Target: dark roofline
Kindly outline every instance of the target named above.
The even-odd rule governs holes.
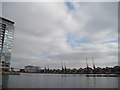
[[[0,19],[11,23],[14,24],[14,22],[10,20],[6,19],[2,17],[0,17]]]

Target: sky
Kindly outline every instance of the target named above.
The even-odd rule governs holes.
[[[78,68],[82,67],[82,68],[86,67],[86,57],[89,65],[91,68],[93,64],[92,59],[93,56],[96,67],[105,67],[107,66],[112,67],[116,65],[118,65],[118,3],[116,2],[61,2],[2,2],[2,16],[11,20],[15,22],[15,28],[13,46],[12,50],[11,65],[13,67],[20,68],[24,68],[24,66],[29,65],[39,66],[42,68],[46,67],[53,68],[61,68],[63,64],[65,64],[67,68]]]

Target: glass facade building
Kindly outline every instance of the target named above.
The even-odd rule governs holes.
[[[0,60],[2,67],[2,71],[9,71],[10,70],[10,66],[11,52],[13,40],[14,28],[14,22],[11,21],[7,19],[0,17]]]

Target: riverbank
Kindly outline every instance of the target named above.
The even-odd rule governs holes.
[[[20,72],[2,72],[2,75],[8,74],[9,75],[20,75]]]
[[[53,74],[58,75],[85,75],[87,77],[120,77],[120,74],[86,74],[74,73],[76,74],[70,73],[25,73],[28,74],[38,74],[51,75]]]
[[[28,74],[46,74],[44,75],[53,74],[57,74],[68,75],[72,74],[70,75],[78,75],[76,74],[81,75],[85,75],[87,77],[120,77],[120,74],[89,74],[75,73],[25,73]],[[19,74],[23,72],[2,72],[2,75],[6,75],[4,74],[11,75],[21,75]]]

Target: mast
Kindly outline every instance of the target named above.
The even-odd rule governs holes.
[[[46,73],[46,65],[44,68],[44,73]]]
[[[86,60],[87,70],[89,66],[88,67],[87,57]]]
[[[49,72],[49,65],[47,63],[47,69]]]
[[[64,70],[63,66],[63,62],[61,63],[62,67],[62,72]]]
[[[66,65],[64,61],[64,68],[66,71]]]
[[[92,56],[93,65],[93,69],[95,69],[95,67],[94,58]]]

